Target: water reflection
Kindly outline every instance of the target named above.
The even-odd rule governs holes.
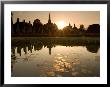
[[[53,66],[54,66],[56,74],[58,75],[56,76],[68,76],[66,77],[71,76],[73,76],[74,71],[74,65],[78,63],[78,62],[73,61],[75,62],[70,62],[66,60],[65,56],[64,56],[60,54],[59,54],[55,57],[55,61]],[[74,76],[78,76],[76,74]]]
[[[29,51],[32,53],[32,51],[33,47],[35,52],[36,50],[39,51],[40,50],[44,47],[45,48],[46,46],[49,50],[49,54],[51,55],[51,49],[56,46],[59,45],[72,47],[75,46],[85,46],[89,52],[96,53],[97,53],[98,50],[100,46],[100,42],[99,39],[95,39],[91,41],[92,40],[85,40],[87,39],[83,40],[79,40],[72,38],[73,39],[69,39],[65,38],[67,39],[62,38],[64,39],[54,38],[45,38],[47,39],[43,38],[37,38],[33,39],[16,39],[12,40],[12,46],[13,52],[17,46],[17,54],[18,52],[21,57],[21,51],[22,47],[24,52],[25,52],[26,55],[28,50]]]
[[[97,53],[100,46],[99,45],[95,45],[93,44],[91,45],[87,45],[86,47],[88,51],[93,53]]]
[[[11,62],[12,76],[35,76],[40,77],[38,76],[49,77],[78,77],[85,76],[83,77],[92,76],[100,76],[100,60],[99,51],[100,43],[99,38],[88,38],[84,39],[84,38],[79,39],[80,37],[78,38],[12,38],[12,45],[11,50],[12,54],[11,55]]]

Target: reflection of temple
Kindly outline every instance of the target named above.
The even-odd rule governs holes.
[[[49,53],[51,56],[51,50],[52,46],[50,45],[48,45],[47,48],[49,48]]]
[[[29,51],[32,53],[32,49],[34,49],[36,51],[37,50],[38,51],[42,49],[43,47],[47,47],[49,49],[49,53],[51,56],[51,52],[52,48],[56,46],[57,45],[68,46],[72,46],[70,47],[75,46],[86,46],[86,47],[88,51],[93,53],[97,53],[98,50],[100,46],[100,40],[95,40],[90,42],[85,40],[86,41],[82,40],[76,40],[72,39],[74,40],[69,39],[71,40],[63,39],[53,38],[52,39],[50,38],[45,39],[45,38],[40,39],[42,38],[38,39],[37,38],[35,39],[31,39],[23,40],[19,40],[19,43],[15,42],[17,41],[15,40],[16,41],[12,40],[12,51],[14,54],[15,52],[13,49],[15,49],[17,46],[17,53],[19,53],[21,57],[21,50],[22,48],[26,55],[28,50]]]

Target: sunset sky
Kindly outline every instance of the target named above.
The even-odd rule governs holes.
[[[23,21],[25,18],[26,23],[27,22],[31,21],[31,24],[33,24],[33,21],[36,19],[40,19],[40,21],[44,24],[48,22],[49,14],[50,13],[52,23],[56,23],[58,26],[62,24],[58,24],[61,23],[63,23],[62,26],[67,26],[69,23],[69,21],[72,26],[75,24],[76,24],[77,28],[78,26],[78,29],[80,24],[84,24],[85,28],[89,27],[88,26],[88,25],[93,24],[100,24],[100,12],[98,11],[12,11],[13,15],[13,22],[15,23],[18,17],[19,19],[20,17],[20,21]]]

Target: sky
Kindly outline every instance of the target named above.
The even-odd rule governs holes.
[[[19,18],[21,22],[22,21],[25,19],[26,22],[32,21],[31,22],[32,25],[35,19],[40,19],[41,23],[46,24],[48,22],[49,16],[49,12],[51,17],[51,22],[53,23],[57,23],[55,24],[59,25],[58,23],[62,21],[64,24],[63,26],[68,26],[69,24],[70,23],[73,27],[75,23],[75,26],[79,28],[80,24],[83,24],[86,29],[89,25],[94,24],[100,24],[100,12],[98,11],[12,11],[13,15],[13,22],[14,24],[17,20],[17,18]]]

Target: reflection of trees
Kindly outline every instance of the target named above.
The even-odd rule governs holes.
[[[82,38],[84,39],[76,38],[71,39],[73,38],[31,38],[27,39],[13,39],[12,42],[12,49],[15,49],[16,46],[17,48],[17,54],[18,52],[21,56],[21,51],[22,47],[24,52],[25,52],[26,55],[27,53],[27,49],[32,53],[33,46],[35,51],[38,50],[40,50],[44,47],[42,46],[49,48],[49,53],[51,56],[51,49],[57,45],[68,46],[72,47],[73,46],[86,46],[87,50],[91,52],[96,53],[98,51],[100,44],[100,39],[94,39],[96,38],[92,39],[86,39]],[[15,52],[13,50],[11,51]]]
[[[80,62],[79,58],[73,58],[73,60],[69,61],[67,56],[66,58],[65,55],[61,54],[56,54],[54,57],[54,59],[53,68],[48,71],[48,70],[45,71],[43,75],[45,76],[52,77],[60,77],[58,76],[63,77],[71,77],[80,76],[80,72],[79,74],[80,70],[76,68],[79,66]]]
[[[38,42],[34,44],[34,50],[36,51],[37,50],[41,50],[43,46],[43,43],[42,42]]]
[[[72,66],[71,63],[70,63],[65,59],[64,55],[59,54],[55,56],[55,60],[53,65],[55,74],[57,75],[55,76],[69,76],[67,75],[71,76],[71,70]]]
[[[21,57],[21,52],[22,47],[18,47],[17,49],[17,53],[19,53]]]
[[[25,48],[24,46],[23,50],[25,53],[26,55],[27,53],[26,46]]]
[[[93,53],[97,53],[99,48],[99,45],[87,45],[86,47],[88,51]]]
[[[14,55],[15,55],[15,48],[13,46],[11,49],[11,54]]]
[[[15,54],[15,48],[12,47],[11,52],[11,70],[13,73],[13,68],[14,64],[18,61],[15,60],[17,60]]]

